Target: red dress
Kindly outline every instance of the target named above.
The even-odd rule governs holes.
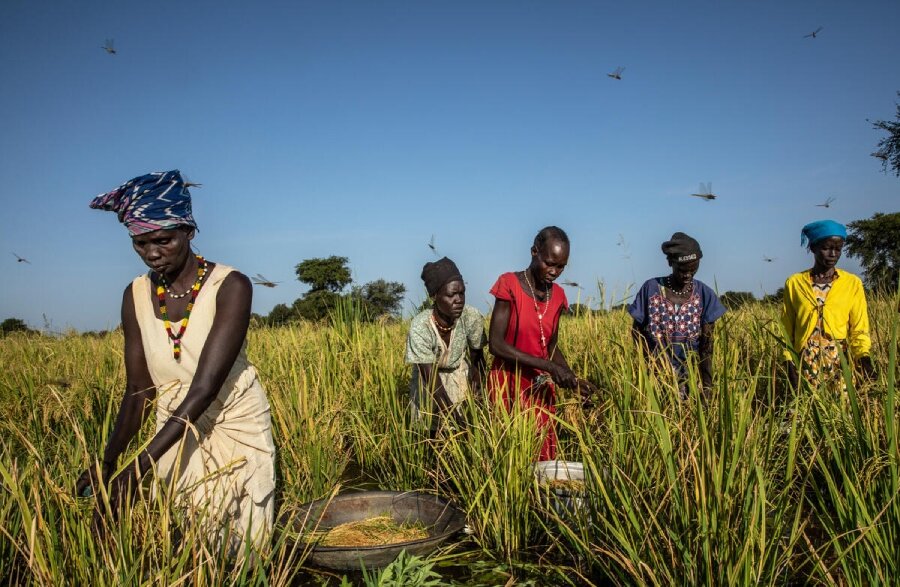
[[[537,312],[531,294],[522,287],[516,273],[506,273],[500,276],[489,292],[498,299],[510,302],[510,318],[505,337],[505,341],[526,354],[549,360],[548,350],[541,340],[541,326],[547,346],[556,331],[562,310],[569,308],[563,289],[556,284],[552,285],[550,300],[545,309],[545,302],[537,301]],[[536,378],[546,372],[524,366],[520,367],[495,356],[489,375],[488,390],[493,402],[501,401],[508,410],[511,403],[518,400],[522,406],[534,409],[540,432],[545,435],[539,460],[552,460],[556,458],[557,440],[551,417],[555,412],[555,389],[551,382],[533,386]],[[538,312],[544,315],[539,321]],[[517,369],[520,374],[516,382]]]

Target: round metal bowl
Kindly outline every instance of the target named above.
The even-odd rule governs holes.
[[[450,502],[436,496],[417,492],[362,491],[314,501],[300,506],[293,517],[295,530],[302,536],[308,532],[328,530],[342,524],[388,514],[399,524],[421,523],[429,533],[427,538],[380,546],[323,546],[309,544],[310,552],[309,561],[318,566],[339,570],[355,570],[387,567],[404,549],[411,555],[425,555],[465,527],[466,515]]]

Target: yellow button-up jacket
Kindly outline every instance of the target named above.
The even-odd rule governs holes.
[[[824,304],[820,308],[813,289],[813,284],[809,271],[800,272],[789,277],[786,282],[783,299],[782,321],[788,337],[788,342],[797,354],[803,349],[814,330],[821,311],[825,333],[834,339],[847,342],[852,360],[870,355],[871,343],[869,332],[869,322],[865,294],[861,280],[854,274],[836,269],[837,276],[832,283]],[[785,359],[793,359],[790,350],[785,350]]]

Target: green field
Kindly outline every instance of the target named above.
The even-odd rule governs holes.
[[[717,326],[715,392],[705,410],[700,401],[678,402],[675,383],[650,374],[630,339],[628,317],[621,312],[566,318],[560,341],[574,369],[605,390],[596,407],[586,412],[565,393],[560,399],[561,458],[583,462],[590,475],[583,515],[562,519],[552,513],[530,467],[535,449],[527,414],[503,414],[473,400],[466,408],[470,427],[431,445],[411,429],[406,403],[409,367],[403,363],[406,323],[360,323],[344,315],[331,324],[251,329],[249,348],[271,400],[279,470],[279,509],[288,519],[295,505],[330,494],[352,464],[369,484],[392,490],[420,489],[449,496],[467,511],[473,534],[427,559],[445,583],[484,584],[782,585],[787,584],[897,585],[900,580],[900,463],[896,400],[897,298],[870,302],[877,381],[850,387],[844,397],[809,389],[779,402],[774,399],[772,375],[781,358],[775,307],[754,304],[727,315]],[[235,567],[188,529],[175,533],[179,515],[162,496],[137,504],[128,519],[101,538],[90,527],[92,500],[72,497],[75,478],[102,451],[125,383],[120,333],[100,337],[11,335],[0,341],[0,581],[17,584],[188,585],[237,584],[340,584],[342,577],[303,567],[306,553],[282,533],[263,561]]]

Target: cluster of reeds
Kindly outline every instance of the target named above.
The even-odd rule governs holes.
[[[439,491],[467,511],[471,534],[464,549],[516,576],[535,571],[579,583],[656,584],[896,584],[900,579],[900,461],[896,396],[898,332],[897,299],[871,301],[876,381],[859,384],[848,369],[845,395],[804,387],[790,394],[777,393],[776,378],[781,360],[776,309],[758,304],[726,315],[717,328],[714,392],[705,402],[695,387],[688,401],[679,401],[676,382],[647,364],[630,339],[628,317],[621,311],[573,317],[563,322],[560,341],[574,369],[603,388],[594,408],[584,410],[575,397],[561,392],[557,417],[561,459],[581,462],[586,472],[585,490],[575,509],[556,508],[532,471],[538,445],[532,413],[497,409],[480,397],[463,405],[466,427],[447,427],[432,439],[412,420],[408,405],[409,366],[403,363],[406,324],[361,322],[352,307],[340,308],[330,323],[251,329],[248,348],[270,397],[278,456],[278,509],[287,528],[295,505],[329,495],[339,484],[352,485],[348,465],[380,489]],[[303,568],[306,552],[287,532],[275,534],[271,550],[238,558],[200,532],[167,491],[155,491],[99,533],[92,524],[95,500],[73,497],[75,478],[103,451],[124,387],[121,335],[114,332],[102,337],[12,335],[0,341],[0,580],[15,583],[182,584],[289,584],[301,575],[327,582],[330,576]],[[131,449],[133,455],[152,432],[152,420]]]

